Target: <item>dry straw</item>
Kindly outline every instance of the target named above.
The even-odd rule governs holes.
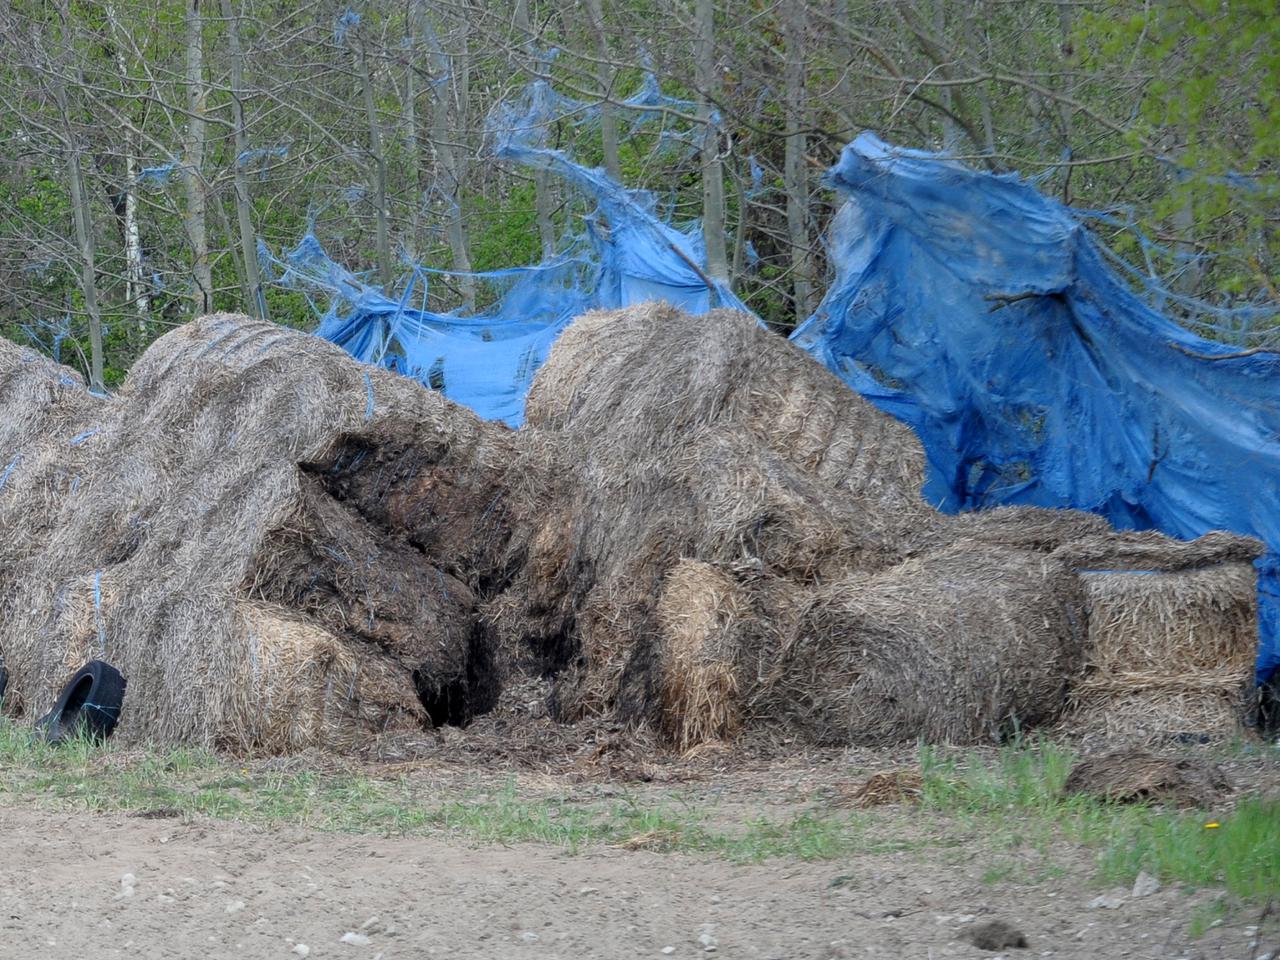
[[[655,304],[579,318],[558,341],[529,394],[528,426],[517,433],[487,422],[407,379],[361,365],[323,340],[248,319],[215,314],[165,336],[144,355],[114,398],[93,398],[69,371],[0,340],[0,645],[11,677],[6,709],[33,717],[48,707],[71,668],[96,655],[116,664],[130,680],[121,736],[269,751],[352,746],[385,732],[405,736],[432,724],[462,722],[502,704],[500,690],[538,689],[552,718],[617,720],[652,729],[683,751],[763,728],[825,744],[995,740],[1022,726],[1057,722],[1072,703],[1076,721],[1142,710],[1155,726],[1202,729],[1235,723],[1257,626],[1250,566],[1257,542],[1221,534],[1185,544],[1157,535],[1116,534],[1099,518],[1069,511],[1010,509],[946,518],[920,499],[925,459],[914,432],[847,389],[835,376],[745,315],[719,310],[697,319]]]
[[[1260,548],[1256,541],[1219,533],[1187,545],[1158,535],[1118,535],[1099,517],[1072,511],[1014,508],[946,518],[921,501],[924,456],[914,433],[851,392],[836,377],[744,315],[721,310],[693,319],[668,306],[650,305],[580,317],[557,342],[531,391],[522,449],[550,467],[527,563],[488,610],[508,649],[554,679],[553,707],[562,718],[609,713],[654,724],[682,748],[725,737],[745,726],[780,725],[821,743],[878,743],[924,738],[964,742],[1002,737],[1016,727],[1056,722],[1073,701],[1081,719],[1092,707],[1100,656],[1130,656],[1119,636],[1138,637],[1169,672],[1183,677],[1176,707],[1162,699],[1149,711],[1156,724],[1234,725],[1240,710],[1219,711],[1218,691],[1246,683],[1256,612],[1240,571]],[[1099,564],[1171,571],[1134,586],[1127,633],[1090,570]],[[1173,577],[1184,602],[1171,604],[1163,583]],[[1087,661],[1090,679],[1069,699]]]
[[[404,721],[423,723],[429,709],[451,717],[486,708],[495,692],[476,612],[475,579],[489,573],[507,545],[503,473],[511,461],[511,435],[405,379],[361,366],[318,337],[217,314],[168,334],[146,352],[115,399],[95,400],[63,370],[5,344],[0,357],[5,416],[0,431],[0,458],[15,464],[0,495],[0,541],[6,545],[0,642],[10,677],[8,707],[33,716],[48,708],[72,667],[93,655],[115,664],[130,681],[120,734],[129,739],[210,744],[239,749],[286,750],[367,736]]]

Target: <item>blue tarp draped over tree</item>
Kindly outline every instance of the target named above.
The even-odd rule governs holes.
[[[1280,357],[1205,340],[1155,311],[1129,287],[1076,214],[1016,177],[976,172],[938,155],[895,149],[866,133],[847,147],[828,181],[846,197],[828,238],[836,282],[792,339],[872,402],[916,428],[929,457],[925,496],[946,512],[1013,504],[1079,508],[1102,514],[1121,528],[1153,528],[1186,539],[1217,528],[1258,536],[1271,550],[1259,564],[1262,637],[1258,665],[1263,676],[1280,661]],[[368,285],[327,257],[312,235],[284,259],[280,280],[326,291],[332,299],[318,332],[363,360],[400,369],[487,417],[519,425],[529,384],[561,329],[583,310],[664,298],[696,314],[715,304],[746,309],[725,285],[707,282],[698,223],[677,227],[661,221],[648,194],[630,191],[539,142],[534,134],[548,114],[548,94],[536,87],[496,117],[506,134],[497,137],[496,154],[551,171],[584,192],[597,206],[567,254],[539,266],[481,274],[506,290],[493,306],[473,317],[426,309],[427,270],[414,267],[397,297]]]
[[[792,339],[879,406],[915,427],[931,463],[925,496],[947,512],[1013,504],[1077,508],[1102,514],[1121,528],[1152,528],[1186,539],[1220,528],[1264,539],[1271,552],[1259,562],[1262,641],[1258,664],[1262,676],[1280,663],[1280,593],[1276,574],[1280,540],[1280,354],[1248,352],[1197,336],[1151,309],[1110,267],[1099,244],[1071,211],[1015,177],[979,173],[935,155],[891,148],[866,133],[846,148],[829,181],[848,197],[831,230],[831,252],[838,276],[820,306]]]

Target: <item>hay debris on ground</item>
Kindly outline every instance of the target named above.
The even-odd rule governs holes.
[[[1081,760],[1071,770],[1063,788],[1064,795],[1082,794],[1117,803],[1139,803],[1170,804],[1181,807],[1209,807],[1232,791],[1231,783],[1221,769],[1211,761],[1163,758],[1141,750],[1124,750]]]
[[[878,806],[919,802],[923,791],[923,778],[919,771],[909,770],[889,770],[874,773],[864,782],[844,791],[844,802],[851,806],[859,808],[868,808]]]

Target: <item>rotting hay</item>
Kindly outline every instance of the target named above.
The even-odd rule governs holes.
[[[817,588],[776,660],[776,667],[752,693],[752,714],[786,718],[817,743],[875,745],[915,740],[960,743],[1002,740],[1017,729],[1055,721],[1064,706],[1070,680],[1078,671],[1082,653],[1085,610],[1077,581],[1066,568],[1048,558],[1014,549],[957,545],[889,567],[870,576],[856,576]]]
[[[875,773],[860,784],[843,789],[841,802],[857,808],[869,808],[877,806],[919,802],[922,796],[924,781],[921,772],[913,770],[888,770]]]
[[[1077,570],[1101,561],[1183,571],[1257,550],[1251,539],[1218,534],[1187,545],[1156,534],[1117,535],[1102,518],[1074,511],[1014,508],[956,517],[940,515],[920,499],[925,460],[915,433],[852,392],[829,372],[744,314],[717,310],[694,319],[667,305],[648,305],[581,316],[555,344],[530,393],[520,452],[547,479],[530,537],[519,540],[510,587],[485,606],[507,662],[552,679],[551,714],[563,720],[605,715],[652,725],[682,749],[726,738],[747,727],[780,724],[814,742],[879,744],[919,738],[958,742],[999,739],[1014,729],[1058,721],[1093,642],[1106,643],[1107,631],[1088,627],[1091,596]],[[1174,613],[1175,626],[1230,633],[1211,642],[1236,649],[1236,620],[1205,621],[1190,605]]]
[[[555,676],[552,712],[563,720],[604,712],[661,726],[682,746],[733,734],[760,649],[776,649],[799,608],[797,590],[861,569],[874,570],[903,558],[901,531],[933,515],[919,497],[925,457],[912,431],[854,395],[833,375],[743,314],[717,310],[694,320],[672,307],[650,304],[628,310],[582,316],[559,338],[531,390],[520,447],[549,481],[536,511],[540,524],[524,542],[511,585],[487,609],[508,658],[522,668]]]
[[[214,314],[159,339],[136,364],[117,397],[96,401],[69,373],[7,345],[0,352],[0,386],[6,401],[0,451],[15,464],[0,495],[0,542],[5,543],[0,640],[10,678],[6,707],[36,716],[50,705],[70,669],[92,656],[110,661],[130,680],[119,734],[130,741],[189,742],[246,750],[279,751],[344,742],[407,723],[458,722],[491,706],[498,688],[475,592],[499,567],[511,531],[504,474],[512,462],[511,434],[401,377],[367,368],[319,338],[238,317]]]
[[[115,663],[130,680],[121,736],[270,752],[356,747],[380,733],[409,742],[430,725],[465,723],[482,713],[495,740],[504,725],[579,720],[629,726],[688,753],[766,728],[819,745],[995,741],[1022,727],[1056,723],[1071,702],[1077,719],[1146,697],[1150,714],[1174,702],[1180,731],[1196,710],[1218,709],[1251,654],[1256,611],[1246,571],[1258,543],[1220,533],[1186,544],[1155,534],[1116,534],[1097,516],[1018,507],[958,517],[940,515],[920,499],[925,459],[915,434],[748,316],[721,310],[697,318],[654,304],[580,318],[560,338],[532,386],[524,430],[488,423],[410,380],[363,366],[320,339],[238,317],[211,315],[156,341],[113,398],[92,398],[74,375],[11,345],[0,345],[0,643],[11,677],[6,709],[34,716],[49,705],[69,671],[93,656]]]
[[[1081,760],[1071,769],[1063,788],[1064,795],[1082,794],[1113,802],[1171,804],[1181,807],[1208,807],[1233,790],[1231,784],[1221,769],[1211,761],[1161,758],[1143,750],[1124,750]]]
[[[1257,635],[1256,572],[1252,562],[1260,553],[1260,544],[1249,539],[1215,532],[1188,544],[1143,532],[1075,543],[1054,554],[1074,566],[1083,584],[1089,612],[1085,670],[1071,689],[1072,710],[1062,723],[1067,730],[1129,736],[1192,733],[1231,734],[1237,730],[1252,701]]]

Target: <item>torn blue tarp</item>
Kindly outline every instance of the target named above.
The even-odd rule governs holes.
[[[874,403],[916,428],[929,457],[926,497],[945,511],[970,510],[1008,504],[1069,507],[1100,513],[1120,528],[1155,529],[1185,539],[1219,528],[1261,538],[1271,550],[1259,565],[1262,642],[1258,662],[1260,678],[1280,664],[1280,355],[1205,340],[1154,311],[1109,267],[1103,249],[1072,212],[1017,178],[975,172],[937,155],[892,148],[866,133],[845,149],[828,181],[848,198],[833,226],[829,245],[838,276],[817,311],[792,338]]]
[[[518,426],[523,420],[525,396],[534,375],[560,331],[574,317],[590,309],[620,307],[660,298],[697,314],[717,305],[747,310],[726,282],[707,276],[701,225],[697,220],[677,226],[660,219],[652,194],[619,186],[601,170],[584,167],[545,145],[547,125],[558,121],[589,122],[598,110],[554,93],[546,83],[534,83],[519,98],[502,105],[490,120],[491,145],[497,157],[550,171],[574,187],[593,206],[581,231],[566,242],[566,252],[538,265],[470,274],[499,292],[494,305],[478,312],[429,310],[427,293],[431,276],[449,272],[410,266],[396,293],[378,288],[331,260],[310,231],[294,250],[277,259],[262,247],[259,255],[277,283],[323,293],[328,299],[317,333],[367,362],[383,365],[414,377],[487,418]],[[661,117],[663,109],[690,109],[686,102],[663,97],[652,77],[648,77],[621,108],[638,113],[631,125],[634,130]]]
[[[828,179],[847,198],[831,229],[829,253],[837,275],[823,302],[792,338],[873,403],[916,428],[930,461],[925,496],[938,508],[951,512],[1014,504],[1077,508],[1099,513],[1121,528],[1154,528],[1183,539],[1220,529],[1260,537],[1271,550],[1260,562],[1260,677],[1280,664],[1280,357],[1205,340],[1152,309],[1117,273],[1116,257],[1094,239],[1076,214],[1017,177],[979,173],[943,156],[893,148],[865,133],[846,149]],[[563,327],[584,310],[662,299],[699,314],[715,304],[746,309],[726,284],[707,277],[699,223],[676,227],[660,219],[651,195],[627,189],[546,145],[549,122],[589,122],[592,112],[536,83],[521,98],[496,110],[490,128],[496,155],[552,172],[594,203],[583,233],[568,241],[568,252],[541,265],[477,275],[502,288],[494,306],[473,316],[427,310],[428,270],[415,266],[397,296],[373,287],[331,261],[311,235],[282,262],[281,280],[318,289],[331,297],[318,332],[362,359],[408,373],[487,417],[519,425],[530,381]],[[1231,332],[1244,331],[1257,312],[1204,309]],[[636,103],[645,110],[662,106],[656,86],[648,84]]]

